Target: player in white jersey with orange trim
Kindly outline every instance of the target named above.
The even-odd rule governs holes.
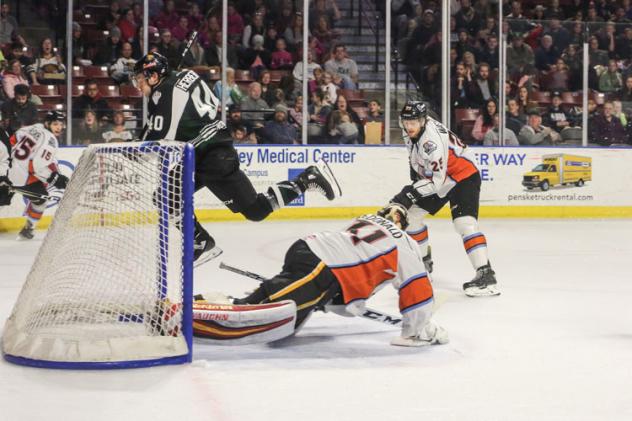
[[[432,321],[433,290],[424,266],[420,249],[417,243],[400,228],[407,225],[407,211],[394,203],[384,217],[373,215],[364,215],[354,220],[351,225],[340,231],[315,233],[295,242],[286,253],[283,269],[278,275],[261,283],[259,287],[247,297],[233,300],[233,304],[259,304],[292,300],[296,303],[297,311],[295,329],[299,329],[314,309],[326,309],[347,316],[364,314],[366,300],[388,283],[397,289],[399,294],[399,308],[403,318],[401,336],[392,340],[392,345],[409,346],[420,346],[448,342],[447,332]]]
[[[56,111],[49,111],[46,116],[44,124],[36,124],[20,128],[10,138],[10,152],[2,145],[0,155],[0,186],[5,186],[0,192],[0,204],[10,205],[12,194],[8,187],[17,187],[29,201],[25,211],[27,220],[25,225],[18,235],[18,239],[26,240],[34,238],[33,230],[46,208],[49,191],[53,188],[64,190],[69,179],[59,172],[56,156],[58,147],[57,137],[62,133],[64,125],[64,115]]]
[[[480,173],[475,163],[474,155],[459,138],[440,123],[427,115],[426,105],[419,101],[408,101],[400,114],[400,125],[409,155],[410,170],[412,183],[406,186],[391,199],[391,203],[398,203],[409,211],[410,225],[407,232],[421,245],[428,271],[432,270],[428,242],[428,232],[423,220],[426,214],[434,215],[449,201],[454,227],[463,239],[464,247],[476,274],[473,280],[463,284],[463,288],[467,296],[483,296],[500,294],[496,287],[497,282],[488,258],[486,237],[479,231],[478,221],[481,181]]]

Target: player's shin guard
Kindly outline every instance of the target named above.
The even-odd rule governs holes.
[[[488,264],[488,256],[486,238],[479,230],[477,220],[471,216],[457,217],[453,222],[456,230],[462,237],[465,250],[472,265],[475,270],[483,266]]]
[[[426,214],[424,210],[416,206],[413,206],[408,210],[409,226],[406,231],[419,245],[422,253],[424,265],[428,273],[432,273],[434,264],[432,260],[431,251],[429,244],[429,235],[428,228],[423,221],[423,219]]]

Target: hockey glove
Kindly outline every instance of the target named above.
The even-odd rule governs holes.
[[[47,183],[59,189],[65,189],[67,185],[68,181],[68,177],[64,175],[57,172],[53,172],[49,178],[47,179]]]
[[[406,185],[402,190],[402,191],[393,197],[390,202],[393,203],[397,203],[401,205],[406,209],[410,209],[421,197],[413,187],[412,185]]]
[[[3,176],[0,176],[0,187],[4,186],[8,186],[8,187],[12,186],[12,182],[11,181],[8,177],[7,175]]]

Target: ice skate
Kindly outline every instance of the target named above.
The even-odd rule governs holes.
[[[34,225],[28,219],[25,225],[19,233],[17,239],[19,241],[25,241],[30,240],[34,238]]]
[[[194,267],[197,267],[217,257],[222,254],[223,250],[221,248],[217,247],[214,240],[209,234],[204,231],[198,232],[194,240]]]
[[[495,277],[495,273],[491,268],[489,263],[477,269],[476,275],[473,280],[463,284],[463,288],[466,295],[471,297],[486,296],[493,296],[500,295],[500,293],[497,289],[497,282]]]
[[[339,184],[333,173],[328,165],[325,161],[321,161],[320,168],[316,166],[311,166],[307,168],[300,174],[296,180],[302,191],[316,191],[324,195],[327,199],[331,201],[337,196],[341,196],[342,192]]]

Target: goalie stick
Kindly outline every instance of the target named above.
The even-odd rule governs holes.
[[[374,321],[380,322],[392,326],[399,327],[402,323],[401,317],[391,315],[372,308],[367,307],[361,317]],[[219,264],[219,268],[262,282],[268,279],[258,274],[248,271],[240,269],[222,262]]]

